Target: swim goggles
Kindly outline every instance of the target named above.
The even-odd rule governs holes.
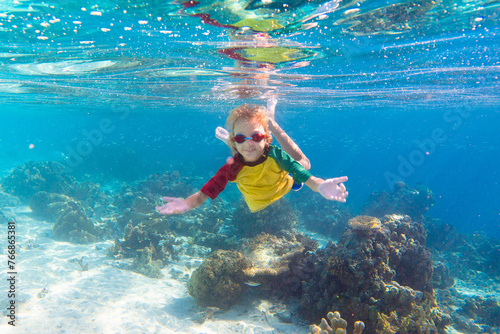
[[[240,144],[246,141],[247,140],[252,140],[257,143],[263,140],[266,136],[266,135],[259,132],[254,132],[250,137],[246,137],[242,134],[238,134],[233,137],[232,140],[239,144]]]

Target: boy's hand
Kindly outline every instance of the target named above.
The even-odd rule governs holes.
[[[190,210],[190,208],[187,204],[184,199],[180,198],[168,197],[163,197],[163,202],[167,203],[162,206],[157,206],[156,209],[160,214],[164,215],[181,214]]]
[[[343,183],[348,180],[347,175],[342,177],[334,178],[325,180],[321,185],[320,183],[318,190],[323,197],[329,200],[334,200],[340,202],[345,202],[348,195],[348,193]]]
[[[219,139],[225,143],[228,144],[229,138],[229,132],[225,129],[219,126],[216,129],[215,135],[217,139]]]
[[[267,101],[267,115],[268,119],[274,120],[275,110],[276,105],[277,103],[277,99],[273,96],[271,96]]]

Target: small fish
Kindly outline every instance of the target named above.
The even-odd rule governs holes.
[[[251,281],[247,281],[246,283],[245,281],[245,284],[251,287],[257,287],[261,285],[261,283]]]

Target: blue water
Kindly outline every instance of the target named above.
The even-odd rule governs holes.
[[[2,1],[0,5],[0,114],[0,170],[2,177],[16,166],[30,160],[59,160],[69,164],[75,175],[105,182],[139,180],[156,171],[177,170],[193,177],[193,184],[199,188],[224,163],[229,151],[214,138],[214,128],[223,124],[230,110],[243,102],[265,103],[269,93],[278,96],[277,120],[311,159],[313,174],[323,178],[348,175],[349,204],[357,211],[374,191],[390,191],[394,180],[402,180],[410,186],[423,183],[434,192],[437,201],[427,214],[468,233],[479,231],[500,237],[499,162],[498,128],[500,124],[499,105],[499,3],[484,1],[452,2],[402,1],[330,2],[290,2],[290,11],[274,0],[270,5],[252,2],[274,13],[284,27],[269,32],[269,39],[275,46],[295,51],[295,58],[277,62],[250,60],[243,65],[219,51],[238,47],[255,48],[258,56],[262,48],[253,42],[238,40],[231,36],[232,29],[211,25],[194,16],[202,5],[184,9],[180,2],[101,1],[76,3],[67,1],[30,3]],[[217,9],[204,9],[220,22],[233,23],[241,19],[227,6]],[[245,86],[251,97],[243,98],[234,92]],[[95,143],[84,146],[88,133],[94,134]],[[79,148],[88,150],[76,160],[73,155]],[[304,190],[304,198],[320,195]]]

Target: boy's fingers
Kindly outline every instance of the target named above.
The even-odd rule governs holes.
[[[347,176],[343,176],[341,177],[340,177],[332,179],[334,182],[339,183],[345,182],[348,181],[348,177]]]
[[[157,212],[161,214],[167,214],[167,212],[166,208],[162,207],[156,207]]]

